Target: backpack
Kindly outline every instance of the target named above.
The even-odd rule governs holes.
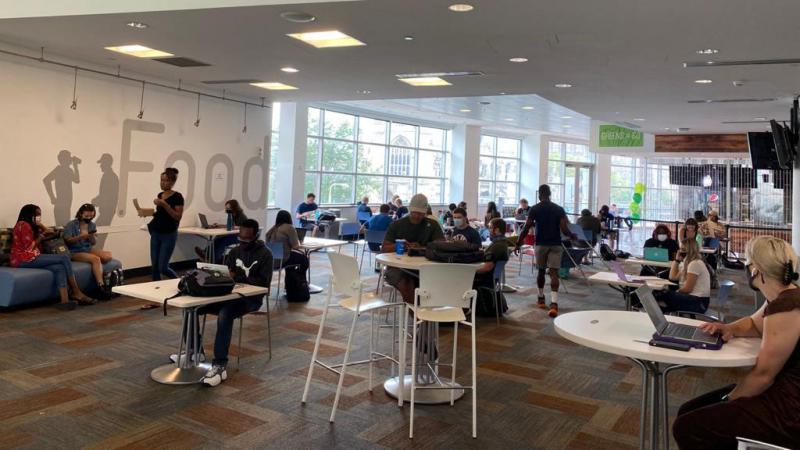
[[[467,264],[481,262],[485,261],[485,255],[478,245],[470,243],[466,241],[437,241],[426,244],[425,257],[429,260],[438,262]]]
[[[166,315],[168,300],[181,296],[204,297],[208,297],[223,296],[231,293],[235,286],[235,282],[230,276],[217,271],[213,271],[208,269],[197,269],[188,272],[182,276],[178,284],[178,293],[164,300],[164,315]]]
[[[284,268],[285,278],[285,291],[288,302],[307,302],[310,298],[309,286],[306,276],[306,266],[298,264],[296,265],[289,265]]]
[[[722,263],[725,268],[736,270],[743,270],[745,267],[744,263],[736,256],[731,251],[733,259],[729,259],[729,256],[725,254],[721,254],[720,256]]]
[[[605,243],[600,243],[600,255],[604,261],[613,261],[617,259],[616,255],[609,245]]]
[[[620,250],[615,250],[614,253],[615,257],[619,259],[626,259],[630,257],[631,255],[630,253]]]

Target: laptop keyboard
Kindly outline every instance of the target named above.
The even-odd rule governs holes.
[[[717,337],[706,333],[694,326],[670,323],[664,333],[664,334],[669,336],[687,340],[691,340],[708,343],[717,343]]]

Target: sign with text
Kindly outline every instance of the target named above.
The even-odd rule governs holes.
[[[599,148],[618,147],[642,147],[644,144],[643,132],[633,130],[615,125],[599,125]]]

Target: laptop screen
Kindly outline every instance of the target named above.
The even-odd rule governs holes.
[[[669,324],[665,317],[652,293],[651,289],[645,286],[639,288],[635,291],[657,331],[659,334],[663,332]]]
[[[201,225],[202,228],[208,228],[208,223],[206,215],[201,213],[198,213],[198,215]]]
[[[608,261],[608,263],[621,281],[628,281],[627,277],[623,270],[622,265],[619,261]]]

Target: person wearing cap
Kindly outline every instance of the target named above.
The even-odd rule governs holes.
[[[520,233],[514,252],[518,254],[523,241],[531,227],[535,227],[535,233],[536,243],[534,249],[538,273],[537,279],[538,293],[537,306],[542,309],[546,309],[544,292],[545,278],[545,272],[549,271],[551,291],[551,301],[548,315],[552,318],[558,316],[557,293],[559,286],[558,272],[561,265],[563,250],[561,243],[561,233],[576,241],[577,236],[569,230],[567,217],[563,208],[551,201],[551,190],[548,184],[542,184],[538,190],[539,202],[530,210],[525,224]]]
[[[719,213],[713,210],[708,213],[708,220],[705,221],[699,224],[702,235],[707,238],[722,238],[726,237],[726,229],[725,225],[719,222]]]
[[[395,253],[395,241],[401,239],[405,240],[407,250],[423,251],[428,243],[445,239],[442,228],[438,222],[427,217],[428,201],[425,195],[417,194],[412,197],[409,207],[409,213],[404,217],[393,222],[387,230],[381,249],[384,253]],[[415,288],[417,287],[418,279],[402,270],[390,267],[386,269],[384,276],[387,283],[397,289],[408,304],[413,302]]]

